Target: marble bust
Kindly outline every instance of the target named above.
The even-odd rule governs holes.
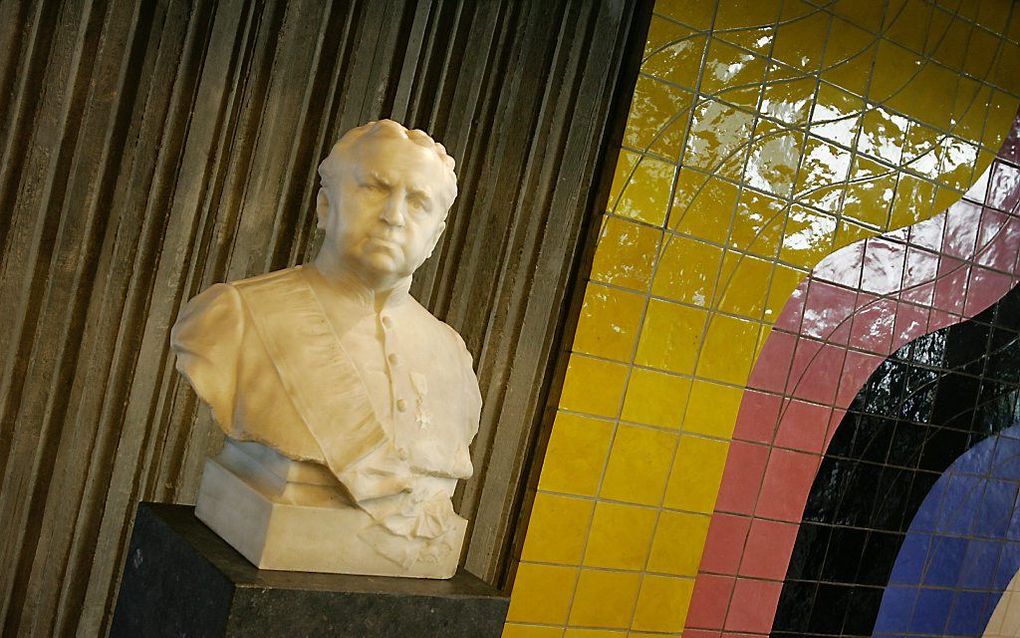
[[[170,335],[178,370],[187,378],[227,436],[223,451],[206,462],[196,508],[196,515],[259,568],[449,579],[457,568],[467,522],[454,512],[451,500],[457,481],[472,476],[469,446],[478,429],[481,399],[470,355],[457,331],[433,316],[408,294],[413,273],[434,250],[457,192],[454,160],[427,134],[385,119],[347,131],[319,167],[321,182],[316,205],[318,228],[324,232],[323,246],[312,263],[211,287],[187,303]]]

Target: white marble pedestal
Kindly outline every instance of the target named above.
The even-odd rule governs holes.
[[[360,534],[377,525],[370,516],[347,501],[340,485],[327,469],[315,463],[295,462],[260,444],[229,439],[218,457],[207,459],[199,491],[195,515],[259,569],[445,579],[454,576],[468,521],[460,518],[456,528],[448,532],[450,549],[428,561],[417,561],[409,566],[400,564],[376,551]]]

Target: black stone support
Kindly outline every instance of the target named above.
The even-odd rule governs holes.
[[[510,599],[463,569],[446,581],[258,570],[195,517],[191,506],[141,503],[138,510],[110,635],[115,638],[168,636],[209,637],[329,636],[359,638],[463,638],[500,637]]]

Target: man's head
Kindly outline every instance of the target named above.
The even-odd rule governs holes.
[[[351,271],[372,287],[388,286],[412,274],[431,253],[445,227],[445,218],[457,194],[455,163],[442,146],[421,130],[409,130],[392,120],[380,120],[348,131],[334,146],[319,168],[322,184],[317,201],[318,227],[326,232],[317,264]],[[334,263],[320,264],[323,259]]]

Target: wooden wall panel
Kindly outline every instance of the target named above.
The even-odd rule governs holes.
[[[442,243],[413,286],[416,297],[462,332],[476,360],[485,400],[482,428],[474,450],[478,474],[459,491],[459,511],[475,520],[465,564],[495,584],[505,576],[507,545],[521,502],[521,476],[531,452],[581,251],[598,207],[598,177],[631,91],[650,10],[648,3],[528,0],[515,1],[379,0],[358,2],[209,0],[1,0],[0,15],[0,565],[0,621],[3,635],[101,635],[106,629],[135,505],[140,500],[193,502],[204,459],[222,440],[208,412],[174,371],[166,342],[182,303],[209,285],[303,262],[317,251],[314,229],[315,165],[344,130],[385,115],[432,132],[457,159],[461,190]]]

